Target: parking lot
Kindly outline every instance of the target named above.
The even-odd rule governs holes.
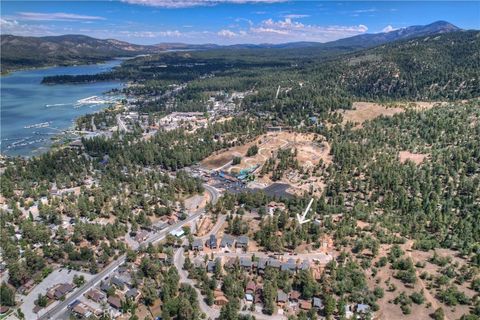
[[[33,289],[27,296],[21,295],[20,296],[23,302],[21,306],[21,310],[25,315],[25,319],[35,319],[39,317],[32,311],[35,306],[35,301],[38,297],[38,293],[39,294],[45,295],[48,289],[55,285],[59,283],[72,283],[74,275],[84,275],[86,282],[93,276],[83,272],[65,269],[56,269],[49,275],[39,284],[33,288]],[[50,308],[54,306],[58,302],[54,302],[47,307],[41,310],[38,314],[39,316],[46,312]]]

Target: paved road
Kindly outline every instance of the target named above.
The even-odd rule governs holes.
[[[116,116],[117,124],[120,130],[127,132],[129,131],[125,124],[123,120],[122,120],[120,115],[118,115]]]
[[[183,268],[184,263],[185,259],[183,246],[175,252],[174,259],[174,264],[178,271],[181,283],[185,283],[191,285],[194,289],[196,291],[200,309],[207,315],[207,319],[214,319],[218,318],[220,314],[219,310],[208,306],[204,300],[204,296],[202,295],[200,291],[195,285],[195,280],[188,278],[187,272]]]
[[[194,289],[196,291],[199,303],[200,310],[206,314],[209,319],[214,319],[218,318],[220,314],[219,310],[208,306],[204,300],[204,298],[199,289],[195,287],[195,280],[188,278],[187,272],[183,268],[185,259],[184,252],[184,248],[182,247],[175,252],[173,262],[178,271],[181,283],[185,283],[191,285]],[[200,238],[204,240],[208,238],[212,234],[216,234],[225,221],[227,216],[222,215],[219,216],[216,225],[204,236]],[[218,199],[218,193],[208,191],[212,197],[211,200],[212,204],[216,203]]]
[[[125,263],[126,255],[122,255],[116,260],[111,263],[104,269],[63,301],[58,304],[41,316],[39,318],[40,320],[57,319],[58,314],[63,311],[66,307],[90,289],[95,286],[104,278],[112,273],[121,265]],[[190,222],[195,220],[204,213],[204,209],[200,209],[186,219],[171,226],[152,236],[144,242],[145,244],[157,242],[165,238],[168,234],[168,233],[181,227]],[[210,194],[210,198],[213,204],[218,200],[219,194],[218,190],[204,183],[205,190]]]

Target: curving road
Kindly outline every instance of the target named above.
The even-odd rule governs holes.
[[[39,320],[57,319],[60,313],[69,305],[93,287],[97,285],[103,279],[112,273],[121,265],[126,262],[126,255],[124,254],[116,260],[112,262],[104,269],[96,275],[63,301],[59,303],[38,318]],[[163,239],[172,231],[182,227],[188,223],[198,219],[205,212],[204,209],[200,209],[186,219],[175,224],[163,230],[147,239],[143,244],[154,243]],[[219,194],[218,190],[206,184],[203,185],[210,196],[211,202],[214,203],[218,200]]]

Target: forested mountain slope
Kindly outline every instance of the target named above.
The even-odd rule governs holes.
[[[1,44],[2,53],[1,57],[2,71],[3,72],[20,68],[39,67],[53,65],[67,65],[98,62],[115,57],[122,56],[134,56],[142,53],[155,52],[159,51],[156,47],[136,45],[125,42],[112,39],[103,40],[81,35],[71,35],[44,37],[24,37],[9,35],[1,35]]]
[[[460,30],[459,28],[445,21],[439,21],[423,26],[413,26],[389,32],[359,35],[325,43],[309,42],[296,42],[280,44],[241,44],[224,46],[213,44],[202,44],[196,45],[180,43],[162,43],[154,45],[139,45],[113,39],[98,39],[83,35],[70,35],[39,37],[26,37],[10,35],[1,35],[1,44],[2,54],[1,58],[2,72],[6,72],[17,69],[55,65],[67,65],[87,63],[93,63],[120,56],[134,56],[139,54],[156,53],[168,50],[223,50],[228,55],[234,54],[239,51],[248,51],[252,54],[263,56],[301,55],[305,58],[320,56],[331,56],[342,53],[347,53],[403,39],[407,39],[420,36],[441,34]]]

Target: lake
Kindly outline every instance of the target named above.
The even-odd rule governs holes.
[[[116,59],[102,64],[61,67],[54,67],[14,72],[8,75],[0,77],[1,91],[1,139],[0,150],[2,155],[16,156],[18,155],[27,157],[39,154],[48,150],[52,143],[52,138],[63,131],[72,127],[76,118],[82,115],[98,111],[108,106],[107,104],[95,102],[103,98],[103,93],[115,88],[120,88],[122,84],[118,82],[104,82],[81,84],[57,85],[44,85],[40,83],[44,76],[61,75],[95,74],[108,71],[121,63],[123,59]],[[91,96],[98,96],[94,101],[81,101]]]

